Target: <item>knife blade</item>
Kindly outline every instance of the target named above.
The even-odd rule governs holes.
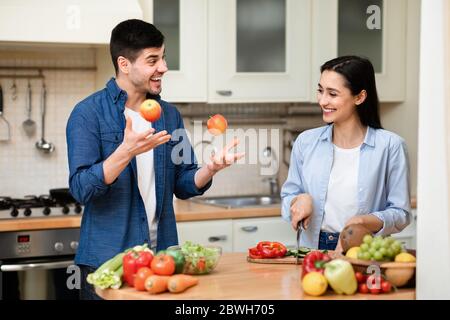
[[[297,247],[296,260],[296,264],[299,264],[299,249],[300,245],[299,245],[301,233],[302,231],[302,224],[303,220],[300,220],[297,225],[297,239],[296,243]]]

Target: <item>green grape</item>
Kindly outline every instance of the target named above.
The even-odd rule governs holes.
[[[363,242],[366,244],[370,245],[373,239],[371,235],[368,234],[363,237]]]
[[[363,260],[371,260],[371,254],[368,252],[364,252],[363,255]]]
[[[383,239],[382,248],[384,248],[387,250],[390,246],[390,243],[385,239],[384,241]]]
[[[364,252],[369,250],[369,245],[366,243],[364,243],[360,245],[360,251]]]
[[[377,250],[381,247],[381,241],[379,240],[374,240],[371,245],[371,247],[372,247]]]
[[[372,257],[377,251],[375,248],[371,247],[368,252]]]
[[[393,243],[395,240],[392,236],[388,236],[390,237],[385,238],[386,241],[389,245]]]
[[[389,259],[393,260],[392,259],[395,255],[395,253],[393,249],[392,248],[388,248],[386,251],[386,255]]]
[[[375,256],[373,256],[375,260],[380,261],[383,259],[383,254],[382,256],[381,252],[377,251],[374,255]]]
[[[381,241],[383,239],[382,236],[379,235],[374,237],[374,241]]]
[[[399,253],[402,248],[401,244],[399,243],[401,242],[395,241],[391,246],[391,247],[394,251],[395,252],[397,253],[398,251]]]
[[[382,254],[384,257],[387,253],[387,249],[385,247],[381,247],[378,252]]]
[[[360,250],[357,254],[357,258],[360,259],[364,260],[364,253]]]

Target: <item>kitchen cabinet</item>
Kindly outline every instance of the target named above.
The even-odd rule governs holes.
[[[311,1],[307,0],[215,0],[208,2],[209,32],[208,39],[209,61],[209,75],[208,98],[209,102],[271,102],[294,101],[307,101],[309,97],[309,82],[308,75],[310,67],[311,17]]]
[[[164,76],[163,85],[162,98],[170,102],[207,102],[207,0],[148,0],[140,2],[144,13],[144,20],[148,21],[156,25],[165,36],[166,59],[169,70]]]
[[[281,217],[269,217],[267,218],[241,219],[233,219],[233,252],[247,252],[248,248],[256,246],[257,243],[261,241],[277,241],[282,243],[288,247],[296,247],[296,233],[288,222],[284,221]]]
[[[404,101],[406,93],[406,19],[407,5],[406,0],[314,0],[313,4],[312,13],[313,24],[311,86],[311,101],[316,102],[316,94],[317,86],[320,76],[320,67],[324,62],[341,55],[360,55],[368,57],[374,65],[378,92],[380,101],[387,102]]]
[[[155,24],[166,36],[166,51],[169,70],[165,76],[162,97],[171,102],[209,102],[213,103],[254,102],[309,101],[311,22],[311,0],[188,0],[140,0],[144,13],[144,19]]]
[[[181,222],[177,223],[179,242],[181,244],[188,240],[197,243],[204,245],[217,245],[222,247],[224,252],[247,252],[248,248],[255,246],[260,241],[277,241],[281,242],[287,246],[295,247],[296,234],[288,223],[280,217],[266,217],[262,218],[230,219],[186,222]]]
[[[86,0],[67,1],[55,0],[43,0],[39,1],[29,0],[2,0],[0,4],[0,41],[17,42],[55,43],[88,44],[109,44],[111,30],[121,21],[132,18],[142,19],[142,10],[137,0],[98,0],[94,1]]]
[[[232,227],[232,219],[225,219],[223,220],[193,221],[194,222],[181,222],[177,223],[179,243],[182,244],[186,241],[191,241],[203,245],[217,245],[222,247],[223,252],[233,252]]]

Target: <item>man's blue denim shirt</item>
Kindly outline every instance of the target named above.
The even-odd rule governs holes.
[[[66,130],[70,176],[69,181],[70,190],[75,199],[85,206],[81,225],[79,245],[74,263],[97,267],[118,253],[138,244],[149,243],[149,231],[144,204],[138,189],[136,159],[134,158],[112,184],[108,185],[104,183],[103,163],[123,141],[126,120],[124,114],[125,103],[127,99],[127,93],[119,88],[113,77],[103,90],[96,92],[76,105],[69,118]],[[156,218],[158,222],[157,250],[165,249],[169,246],[178,244],[177,230],[173,206],[173,195],[181,199],[185,199],[202,194],[211,186],[212,180],[200,190],[195,186],[194,176],[198,168],[194,154],[187,138],[176,141],[172,138],[169,142],[154,149],[154,160],[156,195]],[[170,133],[177,129],[184,129],[182,118],[177,109],[157,96],[146,97],[157,100],[162,108],[161,118],[152,124],[156,131],[166,130]],[[177,143],[189,143],[190,160],[176,165],[171,158],[172,150]]]

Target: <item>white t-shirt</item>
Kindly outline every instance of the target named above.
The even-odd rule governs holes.
[[[149,228],[150,240],[150,248],[156,248],[157,234],[157,224],[155,220],[156,204],[155,181],[154,159],[153,154],[153,149],[151,150],[136,156],[138,187],[145,206]],[[140,133],[150,129],[152,127],[150,122],[147,121],[138,113],[129,108],[125,108],[124,114],[132,119],[132,127],[133,131]]]
[[[334,145],[334,157],[330,176],[324,210],[324,215],[321,230],[328,232],[341,232],[348,220],[357,214],[358,210],[358,193],[357,189],[359,166],[360,150],[360,146],[350,149],[343,149]]]

